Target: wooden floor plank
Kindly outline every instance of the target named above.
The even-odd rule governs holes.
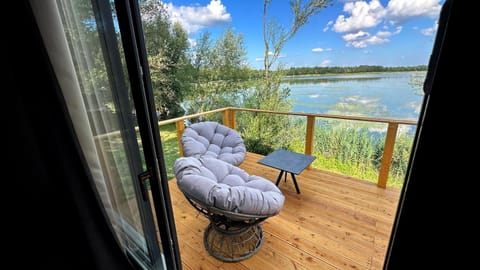
[[[283,218],[280,223],[280,221],[275,222],[275,229],[269,229],[275,234],[298,247],[301,248],[310,254],[316,254],[322,257],[329,257],[328,263],[335,265],[360,265],[364,266],[367,264],[368,258],[374,253],[370,247],[365,247],[361,250],[345,239],[330,234],[320,229],[308,228],[301,223],[295,221],[283,222]],[[323,256],[319,254],[324,254]]]
[[[315,169],[307,169],[296,177],[302,194],[297,194],[290,175],[286,183],[282,181],[279,186],[285,196],[285,203],[279,215],[268,219],[262,223],[264,234],[264,241],[259,251],[250,258],[240,262],[232,263],[222,262],[210,256],[203,245],[203,233],[209,221],[191,206],[177,187],[175,178],[169,182],[170,190],[183,268],[188,270],[205,269],[232,269],[236,270],[261,269],[382,269],[400,194],[400,190],[392,188],[382,189],[367,181]],[[256,163],[263,156],[250,153],[240,167],[250,174],[258,175],[275,182],[279,174],[278,170]]]

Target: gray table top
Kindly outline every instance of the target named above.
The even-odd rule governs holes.
[[[276,150],[263,158],[263,159],[259,160],[258,163],[281,170],[288,172],[293,173],[297,175],[301,173],[308,165],[314,161],[316,157],[303,154],[281,149]]]

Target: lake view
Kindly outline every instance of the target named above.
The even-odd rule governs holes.
[[[293,111],[300,112],[351,115],[414,120],[418,120],[419,112],[423,98],[423,93],[421,89],[426,72],[388,72],[384,73],[374,73],[329,75],[286,78],[282,85],[291,88],[291,98],[293,102]]]

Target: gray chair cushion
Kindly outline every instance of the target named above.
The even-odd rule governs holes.
[[[185,157],[210,157],[219,159],[234,165],[238,165],[242,163],[245,158],[246,150],[243,140],[239,133],[232,129],[216,122],[199,122],[191,125],[185,129],[181,139]]]
[[[177,159],[174,165],[174,171],[179,189],[188,197],[192,198],[207,206],[212,206],[220,209],[244,214],[257,215],[274,215],[278,213],[282,207],[284,202],[284,196],[277,186],[270,181],[261,177],[247,174],[244,170],[220,160],[212,158],[204,158],[182,157]]]

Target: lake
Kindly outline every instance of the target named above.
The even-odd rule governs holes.
[[[426,72],[387,72],[381,73],[344,74],[338,75],[310,76],[289,78],[284,79],[282,85],[291,88],[290,96],[293,102],[293,111],[298,112],[318,113],[363,116],[412,120],[418,120],[419,113],[423,98],[422,87]]]

